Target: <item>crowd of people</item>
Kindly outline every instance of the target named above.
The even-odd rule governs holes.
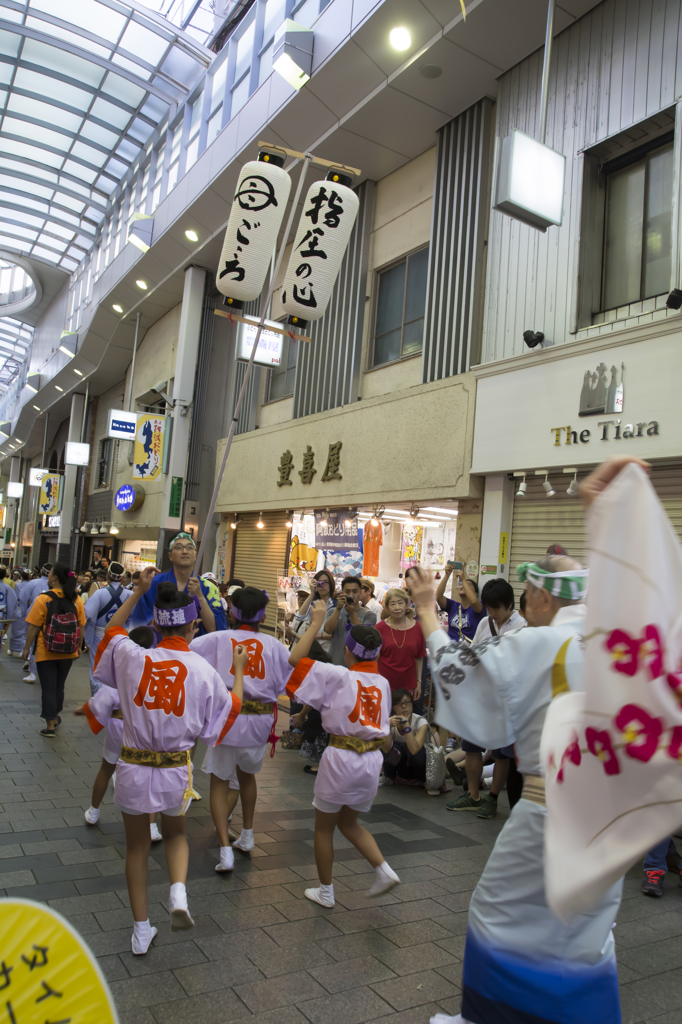
[[[12,623],[9,654],[23,658],[40,683],[45,739],[58,737],[68,674],[75,659],[89,651],[91,698],[78,710],[95,734],[104,730],[103,758],[84,819],[94,826],[107,786],[115,778],[114,801],[124,819],[127,847],[126,874],[133,918],[132,953],[144,956],[157,932],[147,912],[147,860],[151,841],[163,838],[170,880],[169,909],[171,930],[193,927],[185,884],[189,860],[184,817],[193,798],[193,753],[199,739],[207,746],[201,769],[210,777],[210,808],[220,845],[216,873],[229,874],[235,867],[235,850],[248,855],[254,848],[253,822],[258,798],[257,779],[270,743],[274,752],[278,702],[284,693],[290,699],[290,729],[299,730],[314,782],[316,885],[305,890],[306,899],[333,908],[333,836],[337,827],[375,869],[367,896],[375,898],[401,883],[372,836],[357,820],[372,807],[379,785],[428,786],[428,738],[433,756],[444,756],[449,779],[463,789],[445,808],[492,819],[504,788],[513,812],[499,837],[471,901],[464,966],[462,1017],[435,1016],[436,1022],[555,1019],[554,1000],[562,998],[567,1024],[590,1018],[616,1022],[619,1014],[612,927],[620,899],[620,885],[613,885],[594,912],[562,925],[545,904],[543,873],[544,781],[539,749],[542,722],[552,697],[563,689],[580,688],[587,569],[558,549],[518,568],[526,587],[519,611],[509,582],[493,579],[483,587],[457,573],[457,598],[445,596],[455,566],[449,564],[437,586],[424,569],[410,568],[403,589],[389,589],[380,605],[371,580],[347,576],[339,582],[324,568],[299,589],[285,644],[262,628],[270,596],[239,578],[220,584],[211,573],[195,576],[196,549],[192,537],[181,532],[171,542],[166,573],[151,566],[131,575],[116,561],[79,577],[65,564],[44,565],[38,572],[0,570],[3,631]],[[666,863],[677,852],[671,838],[653,848],[645,864],[644,893],[661,896]],[[585,504],[594,500],[627,460],[602,465],[582,487]],[[237,836],[228,824],[239,800],[243,827]]]

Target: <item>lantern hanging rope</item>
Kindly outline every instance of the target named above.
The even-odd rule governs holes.
[[[243,303],[255,299],[261,294],[287,204],[291,187],[291,177],[282,167],[283,157],[262,152],[257,160],[245,163],[240,175],[226,232],[216,279],[217,288],[234,308],[241,308]]]
[[[283,285],[282,306],[290,318],[288,322],[303,326],[306,321],[318,321],[326,311],[359,209],[359,199],[355,192],[341,181],[351,179],[331,170],[326,180],[314,182],[308,190]]]

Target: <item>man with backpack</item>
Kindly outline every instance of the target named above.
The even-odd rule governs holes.
[[[47,578],[48,591],[39,594],[33,602],[26,618],[28,629],[23,655],[27,660],[30,649],[36,641],[35,659],[42,692],[41,717],[45,719],[47,725],[39,733],[46,738],[54,738],[61,720],[60,713],[63,707],[65,683],[73,660],[79,657],[85,623],[85,611],[82,600],[77,593],[77,578],[68,565],[57,563],[51,569]]]
[[[126,569],[120,562],[110,562],[106,575],[106,583],[89,596],[85,613],[86,620],[85,627],[85,641],[89,649],[90,665],[90,680],[91,696],[95,694],[102,684],[95,680],[94,675],[95,660],[97,649],[110,620],[129,595],[123,586],[121,581]]]

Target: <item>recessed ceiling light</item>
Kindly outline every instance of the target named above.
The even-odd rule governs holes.
[[[118,304],[113,304],[112,308],[115,312],[119,313],[123,313],[123,307]],[[139,281],[138,284],[140,283]]]
[[[412,42],[410,32],[404,27],[395,27],[390,33],[389,37],[391,44],[396,50],[401,51],[407,50],[410,46]]]
[[[148,289],[148,285],[144,280],[140,279],[136,280],[136,284],[139,288],[143,290],[147,290]]]
[[[188,240],[192,242],[198,242],[198,236],[197,232],[191,229],[185,230],[185,235]]]
[[[423,77],[427,79],[437,79],[443,74],[442,69],[440,66],[433,64],[426,64],[420,67],[420,72]]]
[[[84,375],[81,371],[76,368],[73,368],[75,374],[82,377]]]
[[[63,392],[64,389],[57,385],[55,385],[56,390]]]
[[[35,405],[33,405],[33,408],[37,410],[39,412],[41,411],[39,407]]]

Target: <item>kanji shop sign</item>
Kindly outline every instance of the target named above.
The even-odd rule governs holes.
[[[287,313],[308,321],[318,321],[325,313],[343,259],[359,208],[359,199],[353,190],[337,182],[327,180],[316,182],[309,188],[292,250],[282,292],[282,305]]]
[[[323,482],[335,480],[342,480],[340,469],[342,442],[339,441],[329,444],[325,468],[321,478]],[[297,472],[303,484],[312,484],[317,471],[315,467],[315,453],[310,445],[308,444],[301,457],[301,469]],[[288,450],[282,454],[278,468],[279,478],[277,482],[277,487],[292,486],[294,482],[291,477],[295,470],[294,455]]]
[[[315,511],[315,548],[327,551],[341,551],[358,550],[359,546],[358,529],[358,521],[355,509],[338,509],[327,512]]]

